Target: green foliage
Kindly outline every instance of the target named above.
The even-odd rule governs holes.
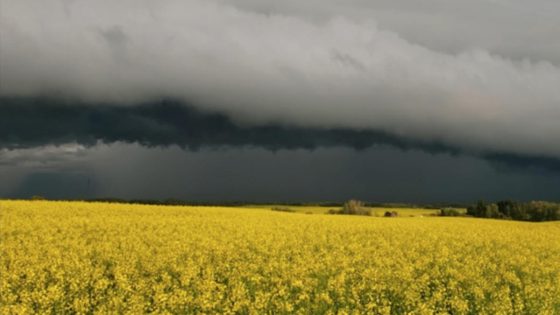
[[[271,209],[272,211],[287,212],[293,213],[296,212],[296,211],[290,208],[286,207],[272,207]]]
[[[363,202],[358,200],[353,200],[353,199],[348,201],[343,205],[342,209],[338,210],[331,209],[328,213],[331,214],[336,214],[357,215],[361,215],[370,216],[371,214],[371,210],[366,207],[365,207]]]
[[[463,214],[460,210],[453,208],[441,208],[440,211],[439,215],[442,216],[450,216],[454,217],[458,216],[462,216]]]
[[[532,201],[524,203],[507,200],[487,204],[481,201],[467,209],[467,214],[476,217],[508,219],[526,221],[533,221],[537,222],[542,221],[551,221],[560,220],[560,204],[551,202],[541,201]]]

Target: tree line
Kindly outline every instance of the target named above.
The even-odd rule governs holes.
[[[487,203],[480,201],[473,205],[467,208],[467,215],[486,218],[508,219],[526,221],[536,221],[534,222],[560,220],[560,203],[541,201],[519,202],[509,200],[505,200],[494,203]]]

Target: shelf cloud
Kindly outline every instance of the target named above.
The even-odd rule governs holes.
[[[408,17],[420,25],[430,19],[426,8],[407,8],[403,1],[396,1],[390,11],[386,1],[371,6],[360,1],[339,2],[283,2],[167,1],[60,1],[2,0],[0,14],[0,107],[3,130],[1,141],[4,147],[21,147],[67,140],[93,144],[97,141],[132,141],[149,145],[176,144],[192,148],[207,144],[239,144],[269,147],[296,148],[339,144],[355,147],[369,146],[378,143],[430,151],[459,152],[522,164],[530,160],[554,166],[560,158],[560,85],[559,48],[552,35],[558,35],[559,25],[549,14],[559,8],[550,3],[547,11],[531,7],[516,1],[473,1],[469,6],[453,0],[441,7],[441,39],[429,31],[438,29],[438,25],[414,31],[403,17]],[[541,18],[532,31],[504,32],[512,46],[493,44],[484,30],[485,20],[465,30],[461,40],[455,40],[446,27],[458,32],[465,27],[464,21],[451,22],[457,11],[478,12],[489,19],[495,13],[515,30],[528,22],[518,17],[523,10]],[[540,45],[541,49],[518,48],[520,38]],[[145,106],[163,99],[177,100],[173,105]],[[28,110],[27,122],[4,118],[16,116]],[[41,122],[35,130],[24,130],[37,119]],[[33,99],[33,105],[19,103],[13,99]],[[53,106],[53,98],[65,104]],[[391,10],[402,12],[397,19]]]
[[[401,136],[373,129],[301,127],[272,123],[257,125],[239,125],[229,117],[221,113],[204,112],[182,102],[167,100],[132,106],[77,104],[72,102],[40,98],[0,98],[3,104],[0,108],[0,150],[17,150],[39,148],[37,156],[52,156],[53,146],[62,146],[62,152],[77,153],[69,149],[94,146],[100,143],[108,144],[121,143],[139,144],[148,147],[162,147],[177,146],[186,150],[194,151],[204,148],[237,147],[260,148],[272,151],[301,149],[314,150],[320,148],[343,147],[361,150],[373,147],[386,147],[395,148],[405,151],[415,150],[435,154],[468,155],[483,159],[497,166],[505,166],[515,169],[537,169],[549,171],[560,172],[560,159],[536,155],[522,155],[499,151],[470,152],[458,147],[435,141],[425,141]],[[14,161],[14,156],[19,159],[17,154],[11,154]]]

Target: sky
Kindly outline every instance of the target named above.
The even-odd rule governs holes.
[[[342,201],[353,197],[373,202],[473,202],[479,199],[560,200],[560,13],[560,2],[551,0],[426,0],[422,1],[386,0],[227,1],[129,0],[114,1],[56,0],[0,0],[0,198],[26,198],[36,194],[52,198],[173,198],[196,201],[299,202]]]

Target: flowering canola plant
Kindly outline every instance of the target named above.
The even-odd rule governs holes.
[[[464,218],[417,217],[413,218],[384,218],[283,213],[252,208],[163,206],[98,203],[38,201],[0,201],[0,314],[63,313],[92,314],[120,313],[125,314],[155,313],[162,314],[222,313],[227,314],[499,314],[560,314],[560,222],[533,223]]]

